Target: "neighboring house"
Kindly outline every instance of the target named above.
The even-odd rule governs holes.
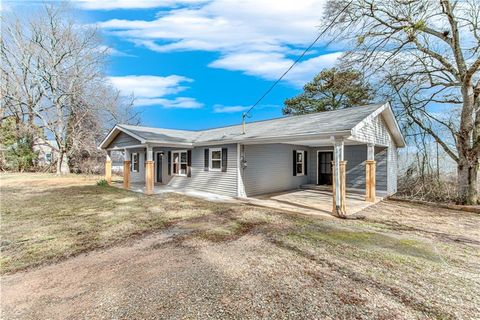
[[[58,156],[58,153],[56,149],[57,145],[56,141],[52,140],[45,140],[41,138],[36,138],[33,146],[33,150],[38,153],[37,161],[37,165],[44,167],[52,165],[56,160]]]
[[[125,167],[130,174],[124,175],[126,188],[130,182],[145,183],[147,193],[151,193],[154,185],[167,185],[173,188],[204,191],[223,195],[243,197],[295,189],[306,184],[331,185],[333,178],[341,179],[341,170],[337,176],[332,175],[332,162],[338,153],[338,160],[346,169],[344,179],[346,187],[359,189],[372,188],[387,194],[394,194],[397,190],[397,149],[406,145],[390,106],[386,103],[312,114],[287,117],[248,123],[244,133],[242,125],[237,125],[198,131],[162,129],[118,124],[109,133],[100,145],[109,155],[111,151],[123,151],[125,156]]]

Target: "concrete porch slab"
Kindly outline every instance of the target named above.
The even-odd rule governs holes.
[[[276,193],[253,197],[245,199],[245,201],[254,205],[255,205],[299,213],[311,215],[317,215],[327,217],[332,217],[332,208],[333,204],[332,193],[327,191],[302,189],[298,190],[293,190],[285,192]],[[363,196],[356,194],[351,194],[347,193],[346,200],[347,215],[352,215],[374,204],[370,202],[366,202]],[[381,200],[380,197],[377,202]]]

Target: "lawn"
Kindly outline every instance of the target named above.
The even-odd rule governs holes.
[[[391,201],[386,201],[364,210],[365,220],[322,219],[239,204],[215,203],[175,194],[147,196],[115,188],[95,185],[96,177],[69,176],[59,177],[43,174],[1,174],[1,265],[3,294],[2,303],[6,318],[79,318],[152,318],[196,318],[202,315],[213,318],[295,318],[299,317],[393,319],[397,318],[470,319],[480,318],[480,216],[476,214]]]

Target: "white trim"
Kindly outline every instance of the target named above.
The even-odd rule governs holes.
[[[211,171],[218,172],[222,170],[222,148],[209,148],[209,171]],[[212,153],[215,152],[220,152],[220,159],[215,159],[215,161],[219,161],[220,163],[220,167],[218,168],[213,168],[212,164],[213,160]]]
[[[145,143],[145,139],[139,136],[132,133],[126,129],[123,128],[118,125],[115,125],[110,131],[100,144],[99,146],[101,149],[105,149],[107,145],[109,145],[113,140],[119,132],[116,131],[118,131],[122,132],[140,141],[141,145]]]
[[[241,144],[237,143],[237,197],[242,198],[248,197],[246,195],[246,194],[244,182],[242,172],[243,174],[242,159],[242,148]]]
[[[187,176],[188,168],[188,154],[187,150],[171,150],[171,158],[172,156],[171,163],[171,175],[174,176]],[[186,153],[186,156],[187,160],[185,163],[187,164],[187,168],[186,169],[185,174],[181,174],[181,163],[182,165],[181,158],[181,153]],[[174,154],[177,153],[179,154],[179,170],[177,174],[174,173]]]
[[[135,152],[131,153],[131,172],[133,172],[138,173],[140,169],[140,163],[139,152]],[[138,168],[139,169],[135,170],[135,154],[137,158]]]
[[[296,156],[295,165],[296,176],[305,176],[305,154],[306,150],[298,149],[299,150],[295,150],[296,152]],[[297,161],[298,157],[297,154],[301,152],[302,154],[302,162],[301,160],[302,168],[302,173],[299,174],[297,171],[298,159]]]
[[[316,150],[316,185],[319,185],[319,172],[318,167],[319,169],[318,157],[319,159],[318,154],[321,152],[329,152],[333,153],[334,152],[334,148],[330,149],[328,149]],[[333,162],[333,157],[332,160]]]
[[[166,155],[166,152],[164,151],[155,151],[154,153],[154,157],[155,175],[155,183],[162,183],[163,185],[163,180],[162,182],[158,182],[158,165],[157,161],[158,157],[157,155],[161,153],[163,153],[164,156],[162,160],[162,169],[161,167],[162,173],[162,181],[163,179],[163,168],[164,162],[166,157],[169,157],[164,155]],[[167,160],[167,166],[168,164],[168,158]]]

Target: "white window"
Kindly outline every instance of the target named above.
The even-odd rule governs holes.
[[[185,151],[174,151],[176,152],[172,152],[172,172],[174,175],[185,176],[187,175],[187,152]]]
[[[220,171],[222,166],[222,152],[221,148],[212,148],[214,149],[210,149],[210,159],[209,170],[212,171]]]
[[[297,150],[296,153],[296,172],[297,176],[301,176],[304,175],[305,169],[305,151],[301,150]]]
[[[139,154],[137,153],[132,153],[132,162],[131,164],[132,172],[139,172]]]

